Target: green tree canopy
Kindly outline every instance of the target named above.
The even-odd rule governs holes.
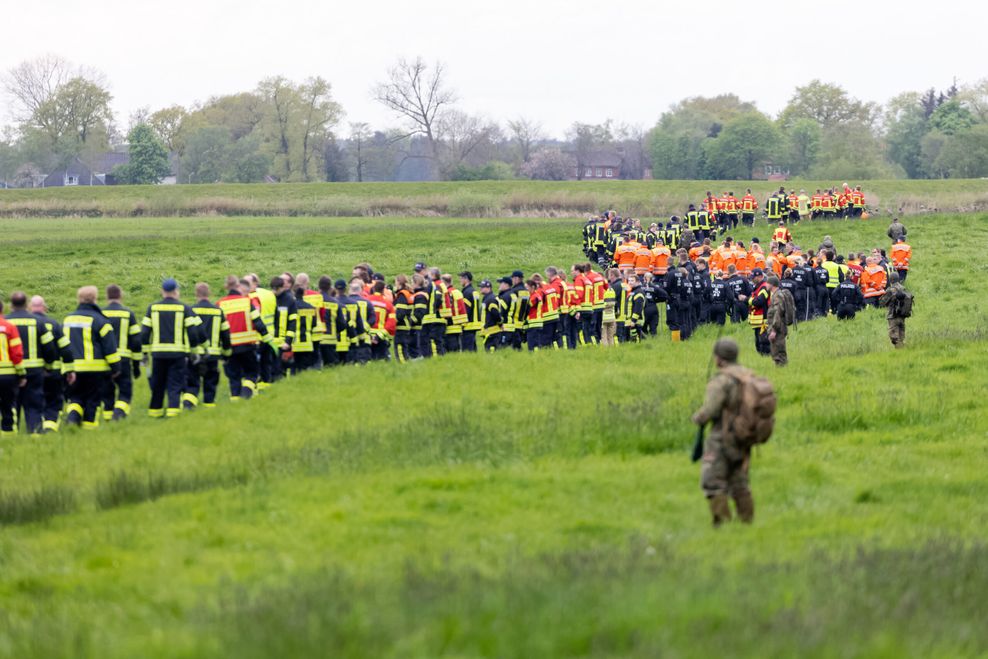
[[[760,112],[752,111],[738,116],[727,123],[717,137],[706,142],[706,156],[707,166],[712,176],[719,179],[752,178],[755,167],[769,160],[775,159],[782,149],[784,141],[781,132],[770,119]]]
[[[142,123],[135,126],[128,134],[129,150],[129,160],[128,164],[119,168],[116,173],[122,183],[133,184],[157,184],[170,173],[170,168],[167,150],[152,128],[147,123]]]

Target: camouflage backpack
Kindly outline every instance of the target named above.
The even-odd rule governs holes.
[[[894,313],[896,318],[911,318],[914,298],[913,294],[903,289],[903,297],[897,297]]]
[[[793,295],[787,290],[779,290],[785,294],[782,295],[783,311],[784,311],[783,315],[786,326],[792,326],[796,321],[797,316],[795,303]]]
[[[754,445],[767,442],[773,432],[777,400],[772,384],[766,379],[738,366],[726,372],[739,383],[739,407],[729,418],[726,427],[738,446],[743,449],[747,449]]]

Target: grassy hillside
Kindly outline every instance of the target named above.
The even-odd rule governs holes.
[[[719,181],[586,181],[556,182],[520,180],[512,181],[405,183],[347,183],[145,186],[82,187],[0,191],[0,216],[161,216],[190,215],[335,216],[424,215],[494,217],[513,215],[532,217],[581,215],[613,208],[636,217],[662,217],[683,212],[689,203],[697,203],[708,189],[718,194],[731,189],[740,197],[745,188],[751,187],[761,203],[780,184],[767,182]],[[938,212],[962,212],[988,209],[988,180],[911,181],[864,181],[869,206],[881,214]],[[840,185],[841,181],[790,181],[786,187],[813,189]]]
[[[407,365],[378,364],[311,374],[280,384],[256,400],[161,422],[142,418],[147,386],[140,382],[136,417],[113,428],[4,442],[0,456],[0,657],[382,656],[712,656],[979,656],[988,652],[983,610],[988,587],[984,467],[987,424],[981,392],[988,384],[988,309],[981,302],[980,248],[988,238],[988,215],[927,217],[909,224],[916,266],[908,285],[918,296],[905,351],[892,351],[880,312],[865,313],[853,322],[817,321],[798,326],[790,340],[790,368],[778,371],[755,355],[745,327],[726,328],[742,342],[742,361],[773,378],[780,393],[778,433],[753,459],[756,525],[712,531],[688,449],[694,433],[687,418],[700,399],[714,329],[705,327],[688,343],[673,344],[665,337],[642,345],[571,353],[464,355]],[[25,268],[4,267],[4,289],[43,290],[64,310],[76,285],[117,280],[143,305],[164,273],[218,283],[228,271],[343,273],[362,259],[392,276],[421,258],[451,271],[465,264],[484,275],[572,262],[578,255],[578,220],[532,224],[521,220],[287,219],[2,221],[0,229]],[[797,240],[813,246],[828,232],[841,250],[885,244],[883,223],[857,222],[796,227]]]

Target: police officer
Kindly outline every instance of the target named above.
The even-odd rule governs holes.
[[[219,381],[219,362],[221,357],[227,358],[231,356],[230,326],[222,309],[209,301],[210,289],[206,283],[198,283],[195,290],[197,300],[192,309],[201,322],[200,331],[203,341],[191,354],[187,372],[186,388],[182,398],[186,409],[195,408],[200,402],[199,394],[201,388],[203,408],[214,408]]]
[[[727,282],[731,289],[733,294],[734,304],[731,310],[731,317],[732,323],[744,322],[747,318],[748,314],[748,306],[747,301],[751,293],[751,286],[749,282],[737,272],[735,264],[729,264],[727,270]]]
[[[814,275],[811,269],[806,267],[804,259],[800,258],[795,267],[787,271],[792,276],[788,278],[792,283],[791,288],[798,316],[804,321],[808,321],[811,315],[811,308],[816,310],[815,293],[815,282]]]
[[[16,290],[11,296],[11,312],[6,315],[7,322],[16,327],[21,342],[22,352],[21,366],[23,370],[24,383],[18,388],[16,406],[25,423],[27,432],[31,434],[39,434],[43,431],[45,365],[53,363],[58,360],[58,351],[53,334],[41,321],[27,310],[27,297],[25,293]]]
[[[179,300],[179,284],[174,278],[167,278],[162,284],[162,299],[150,305],[142,321],[141,341],[145,355],[150,357],[151,369],[149,380],[151,391],[148,413],[151,418],[174,417],[181,412],[181,401],[187,378],[187,361],[190,350],[204,342],[200,330],[201,321],[192,308]],[[163,408],[167,397],[167,409]]]
[[[736,363],[739,351],[736,341],[729,338],[721,338],[714,345],[714,356],[718,371],[707,385],[704,403],[691,419],[700,427],[712,421],[711,429],[704,442],[701,477],[701,485],[708,502],[715,528],[732,519],[729,497],[733,497],[738,515],[742,522],[751,523],[754,517],[754,501],[749,487],[748,474],[751,452],[738,446],[725,424],[725,412],[738,409],[740,395],[738,378],[751,373]]]
[[[667,302],[667,296],[665,291],[652,273],[646,273],[644,276],[644,283],[642,287],[642,291],[645,300],[644,311],[644,332],[651,336],[655,336],[660,319],[660,314],[658,304]]]
[[[689,279],[689,273],[685,268],[671,267],[663,279],[663,286],[668,296],[666,320],[673,341],[685,340],[689,338],[691,328],[690,319],[691,293],[692,285]]]
[[[728,311],[734,308],[736,297],[726,275],[715,279],[710,283],[709,292],[710,299],[709,308],[709,322],[719,325],[724,325]]]
[[[105,379],[103,395],[103,420],[120,420],[130,415],[133,392],[133,380],[140,377],[140,363],[141,347],[140,340],[141,328],[134,313],[122,304],[123,294],[120,285],[112,284],[106,287],[107,304],[102,309],[114,330],[114,338],[117,344],[117,351],[120,358],[120,373],[116,379]]]
[[[833,308],[838,320],[853,319],[857,311],[864,307],[864,299],[859,286],[849,279],[845,279],[832,292],[831,304]]]
[[[98,428],[99,418],[98,414],[105,377],[117,377],[120,366],[112,327],[96,303],[98,292],[96,286],[84,286],[77,291],[78,307],[63,320],[63,330],[69,341],[73,359],[74,378],[69,377],[68,401],[66,423],[70,425],[80,425],[85,429]]]
[[[66,380],[75,378],[72,365],[73,359],[68,338],[64,334],[61,324],[47,315],[48,309],[43,297],[36,295],[31,298],[29,307],[31,312],[52,335],[60,356],[55,362],[45,364],[45,374],[43,388],[44,396],[43,433],[58,431],[65,398]],[[63,376],[63,366],[65,371]]]

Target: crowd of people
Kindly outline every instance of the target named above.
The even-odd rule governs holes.
[[[380,360],[410,361],[463,351],[566,349],[631,342],[658,334],[663,314],[673,341],[687,340],[700,323],[747,323],[754,329],[757,350],[784,365],[786,326],[831,314],[849,320],[865,306],[888,306],[888,293],[907,278],[911,256],[904,226],[896,220],[889,228],[893,248],[840,254],[828,236],[817,249],[801,249],[783,220],[764,249],[757,237],[747,243],[681,228],[675,216],[664,229],[654,222],[646,232],[639,221],[608,213],[590,219],[584,230],[586,261],[527,275],[520,269],[498,279],[475,282],[472,272],[448,273],[418,262],[411,276],[397,275],[390,284],[366,262],[354,267],[349,280],[320,276],[314,286],[308,274],[281,273],[263,287],[257,274],[227,277],[215,302],[208,283],[195,284],[193,305],[181,301],[178,281],[163,280],[160,300],[148,306],[141,318],[124,305],[124,291],[116,284],[107,285],[102,305],[95,285],[77,290],[78,307],[60,322],[49,316],[45,299],[18,291],[9,296],[10,312],[0,318],[0,431],[13,434],[21,423],[28,433],[56,432],[63,423],[89,428],[130,415],[134,383],[148,367],[151,396],[148,412],[151,417],[172,417],[189,408],[215,406],[222,371],[227,377],[231,400],[249,399],[281,378],[308,370]],[[897,346],[904,342],[904,324],[893,337],[890,308],[890,335]]]

